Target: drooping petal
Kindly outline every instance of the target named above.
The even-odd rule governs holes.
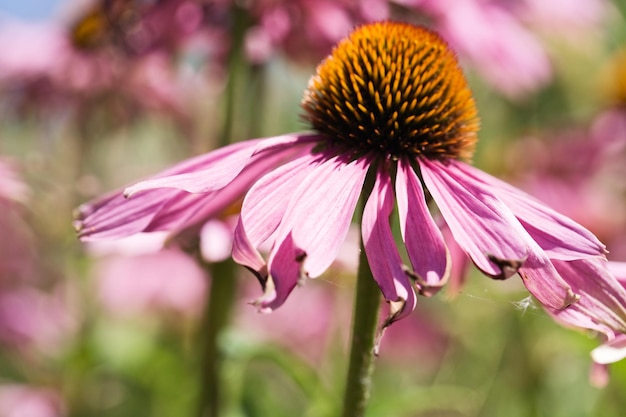
[[[569,218],[555,211],[528,194],[514,187],[467,164],[456,161],[451,161],[459,170],[490,187],[500,200],[504,202],[519,220],[527,231],[546,253],[551,259],[574,260],[589,257],[603,256],[606,252],[605,247],[593,233]]]
[[[290,232],[285,238],[278,242],[279,247],[273,252],[273,256],[269,259],[270,271],[269,276],[264,285],[264,295],[253,303],[258,306],[262,312],[269,312],[282,305],[291,292],[304,277],[301,266],[302,262],[306,255],[302,250],[295,245]]]
[[[390,313],[383,326],[385,327],[409,314],[416,307],[416,296],[406,273],[403,268],[402,261],[396,246],[389,223],[394,203],[393,191],[389,174],[383,169],[379,169],[373,190],[364,208],[362,222],[362,230],[363,244],[371,271],[386,300],[391,306]]]
[[[526,288],[544,306],[557,310],[561,310],[578,302],[580,295],[572,289],[567,281],[559,273],[550,260],[536,243],[530,242],[531,247],[527,258],[518,271]]]
[[[174,188],[193,193],[207,193],[221,189],[231,182],[249,164],[255,155],[257,159],[267,158],[269,153],[279,157],[291,155],[302,146],[308,145],[318,137],[314,135],[287,135],[261,140],[246,141],[234,144],[209,153],[200,166],[196,165],[191,169],[174,175],[160,176],[141,182],[125,189],[125,196],[131,196],[141,191],[157,188]]]
[[[213,192],[202,194],[191,194],[183,191],[181,197],[169,199],[160,212],[148,226],[147,230],[168,230],[193,227],[200,227],[207,219],[218,215],[240,200],[255,182],[267,172],[282,162],[286,155],[282,154],[276,154],[260,159],[253,158],[245,169],[225,187]],[[130,200],[141,198],[141,194],[130,198]]]
[[[576,296],[552,266],[546,255],[526,231],[512,213],[491,191],[486,185],[470,176],[465,175],[454,163],[445,164],[420,158],[420,165],[424,181],[439,208],[455,239],[476,265],[486,274],[499,279],[507,278],[517,272],[524,265],[522,277],[527,288],[536,296],[542,304],[555,309],[562,308],[576,301]]]
[[[428,209],[421,183],[412,167],[406,160],[402,159],[398,163],[398,168],[396,180],[396,193],[401,233],[417,279],[417,284],[422,294],[431,295],[444,285],[448,278],[450,270],[450,258],[440,230],[435,223]]]
[[[268,260],[269,278],[276,290],[276,299],[264,298],[262,306],[273,309],[281,305],[287,293],[281,287],[291,287],[301,274],[313,278],[319,276],[332,262],[336,256],[341,244],[345,239],[366,173],[370,161],[362,159],[351,162],[346,162],[342,156],[330,158],[322,162],[306,176],[293,192],[280,225],[276,233],[276,239]],[[293,273],[295,269],[303,271],[295,278]]]
[[[75,223],[79,238],[84,241],[89,241],[105,239],[117,239],[144,231],[166,202],[171,198],[182,195],[178,190],[152,190],[143,195],[141,199],[129,201],[119,192],[96,201],[82,206],[78,210],[77,219]]]
[[[559,320],[573,326],[587,328],[601,332],[612,338],[615,332],[622,333],[626,332],[626,290],[615,278],[610,272],[606,261],[599,259],[586,259],[575,261],[554,261],[554,265],[563,278],[569,283],[574,291],[581,296],[579,301],[564,309],[557,311],[549,311],[553,316]]]
[[[276,163],[276,158],[258,161],[247,168],[225,188],[212,193],[202,194],[192,194],[172,188],[151,189],[126,199],[120,191],[111,194],[102,199],[79,208],[78,218],[76,222],[79,238],[84,241],[91,241],[126,237],[136,233],[167,230],[174,231],[196,225],[209,218],[218,214],[242,196],[253,182]]]
[[[76,227],[82,240],[92,240],[109,239],[125,237],[135,233],[166,230],[171,231],[198,227],[210,217],[217,215],[238,200],[255,181],[267,172],[290,158],[310,151],[312,135],[288,139],[282,137],[251,141],[251,144],[239,143],[183,162],[157,175],[140,187],[146,187],[142,193],[125,199],[119,190],[100,199],[80,207],[77,216]],[[178,178],[177,174],[194,176],[195,180],[208,184],[206,193],[193,194],[174,188],[147,188],[168,182],[168,173]],[[228,175],[223,175],[220,181],[213,183],[211,177],[205,177],[207,170],[215,169],[220,172],[215,166],[221,166]],[[297,147],[286,146],[299,138]],[[251,154],[245,162],[242,154]],[[231,163],[236,167],[231,169],[227,166]],[[235,166],[234,159],[238,159],[237,166]],[[224,179],[229,179],[228,183],[224,184]],[[216,189],[209,193],[210,188]],[[260,148],[263,152],[257,153]]]
[[[250,241],[243,228],[241,219],[240,217],[234,232],[232,256],[234,261],[248,268],[254,274],[265,289],[268,274],[265,261],[255,246]]]
[[[443,238],[449,253],[451,266],[449,276],[450,277],[446,286],[447,288],[447,293],[453,297],[459,294],[464,286],[468,276],[468,270],[471,264],[470,259],[453,237],[448,226],[444,222],[441,227]]]
[[[340,156],[316,167],[294,193],[285,216],[287,220],[285,227],[291,223],[293,237],[295,244],[306,252],[307,256],[304,262],[304,269],[309,277],[314,278],[319,276],[331,265],[347,235],[353,214],[355,210],[369,165],[370,161],[362,159],[351,162],[346,161]]]
[[[425,184],[439,208],[455,239],[482,271],[487,274],[502,279],[514,274],[528,256],[530,238],[512,214],[497,197],[474,182],[468,181],[450,164],[445,166],[441,163],[420,158],[420,167]]]
[[[265,241],[278,227],[284,215],[293,192],[317,164],[318,156],[306,154],[299,158],[269,172],[253,185],[247,193],[242,206],[241,216],[245,231],[253,245],[257,247]]]
[[[251,269],[264,284],[267,277],[267,269],[264,261],[257,249],[265,241],[276,231],[284,215],[293,191],[315,166],[317,157],[309,153],[268,173],[255,183],[247,193],[242,206],[240,220],[235,231],[235,240],[233,248],[233,260]]]

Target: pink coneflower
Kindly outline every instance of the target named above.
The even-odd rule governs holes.
[[[555,311],[575,310],[616,329],[626,329],[626,292],[614,285],[610,274],[599,273],[585,277],[586,290],[580,292],[576,267],[557,269],[552,261],[604,267],[604,246],[587,230],[520,191],[463,162],[471,157],[477,139],[478,121],[474,100],[454,54],[440,37],[427,29],[403,23],[385,22],[361,26],[340,42],[320,65],[310,82],[303,101],[304,117],[313,127],[314,133],[288,135],[234,144],[185,162],[156,177],[125,189],[126,200],[118,192],[81,208],[78,223],[79,236],[84,240],[113,238],[144,231],[185,229],[198,224],[244,198],[233,244],[233,258],[254,272],[264,287],[264,294],[256,303],[265,312],[279,307],[300,281],[320,276],[331,264],[347,234],[360,194],[366,201],[361,222],[363,245],[374,277],[391,308],[386,325],[408,314],[416,306],[416,294],[431,295],[446,282],[450,268],[448,250],[427,206],[432,198],[458,244],[480,270],[492,278],[504,279],[518,273],[529,290],[544,306]],[[411,265],[404,265],[389,224],[396,204],[401,234]],[[270,247],[267,259],[260,254],[259,247]],[[605,306],[601,313],[588,305]]]

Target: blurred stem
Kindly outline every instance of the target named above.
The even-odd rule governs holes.
[[[201,351],[203,365],[202,370],[202,381],[200,392],[198,417],[219,417],[223,406],[223,391],[224,383],[221,379],[224,352],[220,345],[223,332],[227,327],[231,317],[236,294],[236,288],[235,265],[231,259],[222,262],[206,265],[211,274],[211,288],[201,329],[201,335],[203,342],[203,347]]]
[[[225,381],[222,380],[222,372],[224,352],[220,345],[222,335],[230,320],[236,295],[235,263],[229,259],[222,262],[214,263],[205,267],[211,273],[211,289],[201,330],[203,341],[202,357],[203,363],[198,413],[198,417],[220,417],[223,409]],[[244,37],[248,24],[248,17],[244,9],[233,3],[232,10],[233,18],[231,32],[232,43],[228,58],[228,78],[225,93],[225,112],[218,145],[222,147],[227,145],[233,141],[234,117],[237,99],[237,81],[245,62],[242,57]]]
[[[248,116],[247,137],[258,137],[261,133],[265,114],[262,110],[265,108],[264,103],[266,88],[266,66],[263,64],[254,64],[249,66],[249,85],[247,91],[249,91],[250,100],[248,102]]]
[[[245,11],[236,4],[232,6],[232,19],[231,40],[232,44],[229,52],[227,64],[228,68],[228,77],[225,89],[225,110],[221,133],[220,134],[218,146],[221,147],[225,146],[232,142],[236,103],[237,101],[237,82],[246,63],[243,57],[243,46],[246,29],[248,25],[248,18]]]
[[[378,318],[381,299],[380,290],[376,284],[369,266],[362,241],[361,242],[360,255],[353,314],[350,360],[344,397],[343,410],[343,417],[364,417],[369,398],[372,382],[371,378],[374,367],[374,349],[378,323]],[[373,175],[368,175],[361,199],[361,215],[367,199],[373,187]],[[376,171],[372,169],[370,173]]]

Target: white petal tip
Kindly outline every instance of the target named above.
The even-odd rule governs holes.
[[[615,347],[608,345],[603,345],[596,348],[591,352],[591,356],[594,362],[604,365],[620,361],[626,357],[626,347]]]

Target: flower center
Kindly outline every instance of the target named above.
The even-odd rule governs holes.
[[[376,151],[393,157],[422,155],[429,158],[470,158],[474,152],[479,124],[475,102],[454,54],[438,35],[424,28],[403,23],[383,22],[360,26],[337,45],[332,52],[318,67],[316,73],[311,79],[302,104],[305,111],[304,118],[310,122],[315,130],[329,137],[333,143],[341,143],[356,150],[365,152]]]

